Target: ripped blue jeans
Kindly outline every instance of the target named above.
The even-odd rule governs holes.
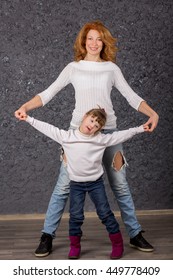
[[[114,156],[120,151],[123,156],[123,148],[121,143],[117,145],[106,148],[103,158],[103,162],[111,188],[119,207],[121,214],[121,216],[126,228],[126,230],[130,238],[132,238],[138,234],[141,230],[141,227],[136,218],[135,209],[128,183],[126,179],[126,162],[124,157],[124,163],[120,170],[116,170],[113,165]],[[55,233],[59,226],[60,222],[69,194],[69,182],[70,182],[65,164],[62,162],[60,169],[58,180],[56,184],[49,203],[43,228],[42,232],[50,234],[54,239]],[[107,133],[111,133],[117,129],[109,130],[104,129],[102,132],[106,134]]]

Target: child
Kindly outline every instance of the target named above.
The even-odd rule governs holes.
[[[132,128],[123,131],[115,132],[111,134],[104,134],[100,133],[106,122],[106,114],[104,109],[99,108],[97,109],[92,109],[86,113],[79,128],[66,131],[44,122],[40,121],[28,116],[23,119],[31,124],[36,129],[43,133],[62,145],[67,159],[67,168],[70,179],[70,209],[69,232],[70,246],[71,246],[68,257],[74,259],[79,258],[81,249],[80,241],[82,234],[81,227],[84,220],[84,202],[86,193],[87,191],[96,208],[97,214],[109,233],[109,237],[112,243],[112,250],[110,257],[113,259],[121,258],[123,251],[123,241],[119,226],[109,205],[105,191],[102,175],[103,175],[102,158],[105,148],[125,141],[137,134],[149,130],[148,126],[141,125],[140,127]]]

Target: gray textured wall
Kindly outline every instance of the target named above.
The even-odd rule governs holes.
[[[172,85],[172,61],[171,54],[173,43],[171,31],[172,25],[172,0],[113,0],[102,1],[98,0],[74,0],[48,0],[10,0],[6,1],[1,0],[0,5],[0,140],[0,214],[23,213],[41,213],[46,211],[49,199],[57,179],[59,167],[59,146],[54,142],[36,131],[24,122],[19,122],[13,117],[13,113],[19,106],[44,89],[52,83],[66,64],[73,60],[73,45],[76,35],[83,24],[88,21],[95,19],[101,19],[105,24],[118,39],[119,50],[117,63],[121,68],[127,80],[134,90],[146,100],[160,114],[160,122],[156,131],[150,135],[141,135],[124,144],[124,149],[129,165],[127,172],[128,179],[137,209],[164,209],[173,207],[172,158]],[[73,88],[69,85],[46,106],[32,112],[33,116],[63,128],[68,128],[74,104],[74,95]],[[140,124],[147,118],[133,110],[115,89],[112,98],[115,110],[118,116],[118,124],[121,130]],[[106,182],[106,188],[112,208],[117,209],[108,185]],[[86,210],[90,211],[94,209],[92,205],[87,198]]]

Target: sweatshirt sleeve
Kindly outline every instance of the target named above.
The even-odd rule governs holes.
[[[39,131],[53,140],[59,143],[60,144],[62,144],[63,139],[67,133],[67,131],[61,130],[58,128],[52,125],[45,122],[43,122],[33,118],[33,117],[28,116],[26,120],[30,125]]]
[[[128,129],[129,130],[116,131],[111,134],[106,134],[103,136],[106,146],[112,146],[117,144],[122,143],[133,137],[135,135],[144,132],[144,129],[142,124],[141,126]]]
[[[129,85],[125,79],[122,73],[120,68],[115,64],[113,65],[115,66],[114,73],[114,85],[118,90],[126,99],[130,106],[137,110],[138,110],[140,103],[145,100],[143,99],[136,93],[133,90]]]
[[[70,80],[72,68],[71,63],[69,63],[62,71],[58,77],[47,89],[42,92],[38,94],[42,100],[43,106],[47,104],[60,90],[70,83]]]

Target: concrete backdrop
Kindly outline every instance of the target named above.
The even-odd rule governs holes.
[[[73,43],[80,28],[88,21],[99,19],[111,30],[112,34],[118,38],[118,45],[119,49],[117,62],[131,87],[151,105],[160,114],[160,121],[157,130],[151,134],[140,135],[124,144],[124,150],[129,166],[127,170],[127,174],[134,200],[137,209],[164,209],[173,208],[172,155],[172,123],[173,119],[172,110],[172,66],[173,62],[172,57],[173,37],[171,33],[173,13],[173,0],[121,0],[109,0],[105,1],[97,0],[74,0],[48,0],[21,0],[7,1],[1,0],[0,5],[0,140],[0,214],[27,213],[44,213],[46,209],[57,178],[60,164],[59,159],[59,146],[54,142],[36,131],[26,123],[17,121],[12,114],[22,104],[47,87],[55,80],[65,65],[73,60]],[[65,129],[68,128],[74,106],[74,91],[70,84],[48,104],[44,108],[40,108],[29,114]],[[112,96],[113,104],[118,117],[118,125],[121,130],[143,123],[147,118],[133,110],[122,96],[114,89]],[[113,210],[117,210],[117,206],[114,200],[106,178],[106,190]],[[86,210],[91,212],[95,209],[87,197]],[[68,204],[65,210],[68,211]]]

